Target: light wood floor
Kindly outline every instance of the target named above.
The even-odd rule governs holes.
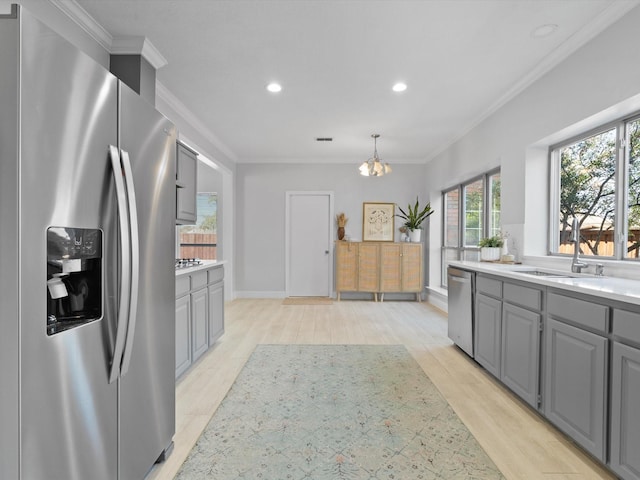
[[[336,302],[332,305],[283,305],[280,299],[238,299],[225,305],[226,334],[177,383],[177,394],[175,448],[165,463],[157,466],[150,473],[147,480],[168,480],[172,479],[257,344],[404,344],[508,480],[531,480],[540,479],[567,480],[615,479],[532,410],[517,399],[447,339],[447,315],[425,303],[348,301]]]

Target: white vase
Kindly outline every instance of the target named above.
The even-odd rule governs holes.
[[[481,247],[480,254],[481,252],[481,261],[497,261],[500,259],[501,249],[500,247]]]
[[[409,230],[409,234],[410,240],[413,243],[419,243],[421,240],[421,234],[422,230],[420,229],[412,229],[414,230]]]

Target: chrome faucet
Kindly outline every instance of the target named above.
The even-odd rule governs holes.
[[[571,271],[574,273],[581,273],[583,268],[589,267],[587,263],[579,261],[580,240],[579,239],[580,235],[579,231],[580,227],[579,222],[577,217],[574,219],[572,233],[571,237],[570,242],[574,243],[574,249],[572,262],[571,267]]]

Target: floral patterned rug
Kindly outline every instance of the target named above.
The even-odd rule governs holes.
[[[231,479],[296,480],[362,479],[371,480],[454,479],[505,479],[404,346],[322,345],[258,345],[175,478],[179,480]]]

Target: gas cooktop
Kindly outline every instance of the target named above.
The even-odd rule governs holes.
[[[186,268],[201,265],[202,263],[200,259],[196,258],[183,258],[181,259],[176,259],[175,264],[175,268],[177,269],[182,268]]]

